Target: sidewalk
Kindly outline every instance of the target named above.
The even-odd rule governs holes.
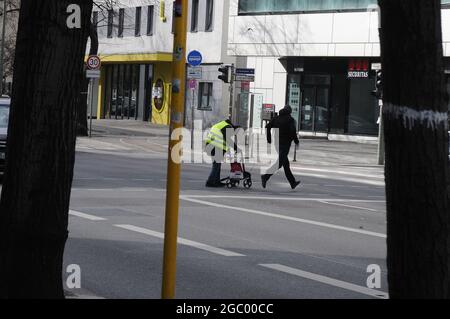
[[[93,128],[92,137],[113,136],[132,136],[163,137],[168,137],[169,131],[168,126],[150,123],[148,122],[133,120],[92,120],[92,130]],[[88,124],[89,127],[89,121]]]
[[[362,144],[353,142],[333,141],[322,139],[301,138],[299,147],[297,151],[297,162],[292,163],[293,166],[312,165],[335,166],[364,167],[383,168],[377,164],[377,144]],[[168,126],[159,125],[141,121],[127,120],[93,120],[93,140],[102,140],[103,138],[126,137],[130,138],[137,137],[161,137],[161,144],[166,144],[168,139],[169,131]],[[294,156],[294,146],[292,146],[291,153],[291,160]],[[261,135],[259,139],[265,139],[265,136]]]

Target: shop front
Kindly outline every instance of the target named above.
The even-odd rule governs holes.
[[[170,119],[171,81],[171,56],[149,55],[133,55],[102,57],[102,61],[101,78],[98,85],[98,106],[97,117],[104,119],[127,120],[139,120],[168,125]]]
[[[378,100],[371,94],[375,87],[376,72],[371,69],[371,64],[378,61],[365,58],[287,58],[288,76],[286,103],[290,104],[293,109],[293,115],[297,122],[298,130],[306,135],[311,134],[317,135],[336,134],[364,135],[373,136],[378,135],[378,123],[379,111]]]
[[[103,118],[110,119],[130,119],[148,121],[151,117],[151,88],[153,80],[153,64],[112,64],[104,66],[105,81],[104,88]]]

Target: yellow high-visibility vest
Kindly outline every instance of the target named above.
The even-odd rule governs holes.
[[[229,149],[227,144],[225,138],[222,133],[222,129],[230,125],[229,123],[225,121],[221,121],[213,126],[212,127],[209,133],[206,141],[206,145],[212,145],[226,152]]]

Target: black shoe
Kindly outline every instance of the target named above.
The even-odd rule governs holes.
[[[261,175],[262,186],[265,190],[267,182],[269,178],[265,175]]]
[[[221,182],[217,183],[213,183],[207,182],[205,186],[208,187],[212,188],[216,188],[225,187],[226,185],[226,184]]]
[[[291,187],[293,190],[296,189],[297,186],[301,184],[301,181],[296,181],[295,183],[291,185]]]
[[[208,182],[207,182],[205,186],[208,187],[212,188],[216,188],[217,187],[216,184]]]

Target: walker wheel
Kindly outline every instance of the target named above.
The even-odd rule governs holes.
[[[249,178],[249,180],[245,180],[243,183],[244,187],[248,189],[250,189],[252,186],[252,182]]]
[[[234,187],[232,183],[230,182],[229,181],[226,185],[228,189],[229,188],[230,189]]]

